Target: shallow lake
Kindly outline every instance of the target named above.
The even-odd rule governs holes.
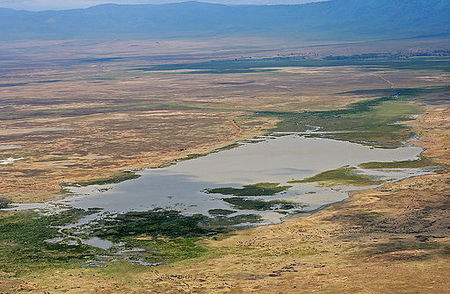
[[[312,138],[299,134],[286,134],[282,136],[263,136],[252,142],[241,142],[239,147],[180,162],[164,168],[150,169],[139,172],[140,178],[110,185],[96,185],[85,187],[69,187],[76,194],[58,202],[78,208],[102,208],[104,212],[117,213],[131,211],[144,211],[158,208],[179,210],[186,214],[200,213],[207,215],[210,209],[225,209],[237,211],[232,215],[243,214],[257,214],[263,217],[263,223],[277,223],[286,213],[305,212],[317,209],[325,205],[343,200],[348,197],[348,191],[359,189],[353,186],[317,187],[317,183],[303,183],[295,184],[288,190],[272,196],[252,196],[245,199],[270,201],[281,199],[298,204],[297,208],[286,211],[272,210],[268,211],[240,210],[222,200],[232,196],[204,193],[206,188],[232,187],[239,188],[244,185],[267,182],[286,184],[289,180],[298,180],[315,175],[321,172],[338,168],[348,165],[357,167],[361,163],[373,161],[396,161],[417,159],[423,149],[417,147],[409,146],[393,149],[378,148],[342,141],[320,138]],[[378,176],[391,181],[425,173],[426,171],[415,169],[380,171],[358,169],[359,172]]]

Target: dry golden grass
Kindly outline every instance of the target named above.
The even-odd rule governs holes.
[[[208,241],[207,246],[212,249],[210,254],[200,258],[152,268],[143,268],[124,263],[112,265],[106,270],[88,268],[49,270],[33,274],[25,281],[11,279],[3,284],[3,289],[20,292],[43,293],[150,293],[444,293],[448,290],[450,267],[448,256],[449,237],[448,230],[448,190],[449,172],[445,170],[438,174],[411,178],[376,189],[372,189],[356,193],[346,202],[332,206],[312,215],[289,217],[283,224],[260,227],[239,232],[235,235],[221,240]],[[442,106],[427,106],[425,115],[421,116],[415,126],[415,131],[424,135],[420,142],[427,150],[429,156],[442,164],[449,164],[447,155],[443,150],[450,144],[446,121],[448,117],[442,114]]]
[[[21,149],[4,149],[0,151],[1,159],[11,156],[27,158],[10,165],[0,166],[0,196],[17,201],[34,202],[56,198],[60,183],[108,176],[120,169],[154,166],[193,153],[205,153],[224,145],[262,133],[277,122],[272,119],[241,116],[244,110],[292,110],[331,109],[371,97],[340,92],[391,87],[416,87],[448,84],[448,76],[436,72],[386,71],[370,72],[356,67],[328,68],[284,68],[281,72],[211,75],[151,74],[130,74],[119,69],[133,64],[122,63],[54,65],[36,63],[26,68],[19,62],[2,68],[5,75],[1,83],[16,83],[41,80],[63,79],[57,82],[0,88],[1,109],[0,136],[3,145],[21,145]],[[245,230],[225,239],[207,242],[211,252],[203,257],[153,268],[141,267],[126,263],[111,264],[107,269],[83,268],[38,270],[19,279],[0,270],[0,292],[12,293],[290,293],[445,293],[448,289],[450,270],[448,255],[448,170],[438,174],[413,178],[372,190],[356,193],[348,201],[330,207],[312,215],[291,217],[282,224]],[[449,164],[448,149],[449,144],[448,104],[426,105],[426,113],[412,124],[420,137],[418,144],[425,147],[427,156],[442,164]],[[120,44],[110,56],[139,54],[143,48],[157,51],[156,44]],[[180,44],[191,50],[192,60],[201,60],[208,50],[184,43],[162,44],[169,54]],[[79,57],[103,53],[110,44],[95,45],[75,54]],[[55,46],[53,41],[30,50],[30,60],[41,60],[45,46]],[[337,48],[335,52],[352,52],[354,46]],[[7,50],[18,50],[16,43]],[[232,120],[236,120],[241,130],[233,125]],[[100,75],[114,79],[98,79]],[[65,52],[66,56],[74,56],[72,52]]]
[[[194,153],[206,153],[239,140],[261,134],[275,125],[276,119],[242,116],[250,111],[323,110],[341,108],[350,103],[371,98],[371,95],[356,95],[347,91],[375,89],[388,89],[393,85],[400,88],[445,85],[448,81],[448,75],[439,73],[387,70],[369,71],[364,68],[345,66],[340,67],[302,68],[296,67],[282,68],[272,72],[215,74],[192,74],[141,72],[128,70],[145,61],[132,59],[124,61],[84,62],[67,59],[71,52],[63,50],[62,59],[50,64],[37,46],[27,51],[33,64],[24,68],[21,60],[5,64],[3,77],[0,84],[18,84],[11,87],[0,87],[0,100],[4,106],[0,111],[0,138],[4,146],[14,145],[22,147],[17,149],[0,149],[0,159],[25,157],[11,165],[0,165],[0,196],[16,202],[29,202],[44,201],[61,197],[59,184],[109,176],[121,169],[152,167]],[[198,62],[207,52],[214,52],[206,43],[192,44],[176,54],[176,44],[138,43],[137,49],[128,43],[121,43],[111,52],[110,56],[143,56],[145,47],[152,54],[157,54],[159,46],[164,46],[175,60],[186,56],[188,50]],[[80,46],[80,52],[72,56],[80,58],[89,53],[94,55],[104,51],[106,44]],[[235,129],[232,120],[237,121],[242,130]],[[51,42],[42,46],[49,49],[56,44]]]

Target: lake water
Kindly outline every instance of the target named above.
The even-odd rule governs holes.
[[[168,167],[156,169],[149,169],[139,172],[140,178],[110,185],[96,185],[85,187],[71,187],[70,190],[76,194],[58,202],[77,208],[102,208],[103,212],[116,213],[131,211],[143,211],[159,208],[179,210],[186,214],[200,213],[207,215],[210,209],[226,209],[238,211],[233,215],[251,213],[261,215],[264,219],[263,223],[277,223],[285,214],[274,211],[239,210],[222,200],[223,198],[232,197],[219,194],[208,194],[203,191],[208,188],[229,187],[239,188],[244,185],[262,182],[271,182],[285,184],[291,180],[297,180],[312,176],[324,171],[335,169],[348,165],[357,167],[361,163],[373,161],[396,161],[417,159],[423,149],[417,147],[409,146],[393,149],[376,148],[348,142],[321,138],[310,138],[300,134],[290,134],[281,136],[268,136],[260,137],[253,143],[240,143],[239,147],[190,160],[182,161]],[[311,211],[328,204],[344,200],[350,190],[361,189],[352,186],[326,187],[317,187],[316,183],[295,184],[288,190],[272,196],[247,197],[247,199],[272,200],[282,199],[299,204],[297,208],[291,210],[290,213]],[[358,170],[362,173],[376,175],[392,181],[427,172],[419,169],[412,169],[381,171]]]

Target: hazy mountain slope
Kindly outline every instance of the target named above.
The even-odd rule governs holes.
[[[404,37],[435,34],[450,33],[450,1],[446,0],[334,0],[334,1],[295,5],[259,6],[231,6],[194,2],[160,5],[102,5],[84,9],[57,11],[32,12],[0,9],[0,39],[46,38],[160,38],[241,35],[276,36],[293,36],[304,39],[317,39],[322,38],[333,39],[348,38],[346,39],[381,37]]]

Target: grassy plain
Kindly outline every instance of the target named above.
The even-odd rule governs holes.
[[[2,44],[0,100],[3,106],[0,112],[0,160],[11,158],[25,158],[8,165],[0,165],[0,197],[17,202],[44,201],[63,197],[60,185],[114,177],[123,170],[160,166],[179,158],[189,158],[264,133],[267,129],[300,130],[310,123],[329,128],[330,115],[319,120],[296,113],[300,111],[325,111],[343,108],[352,103],[396,94],[392,87],[404,89],[447,86],[448,74],[445,70],[445,57],[437,57],[388,60],[384,59],[318,60],[329,55],[345,55],[379,49],[372,44],[278,44],[276,48],[266,40],[255,40],[253,47],[243,46],[244,40],[236,41],[232,47],[224,39],[214,44],[201,40],[197,42],[181,41],[153,42],[149,41],[106,43],[85,43],[52,41],[37,43]],[[185,73],[185,69],[212,68],[238,68],[240,72],[200,73]],[[411,46],[425,50],[440,43],[439,39],[427,42],[411,41]],[[367,136],[359,134],[357,139],[352,132],[338,136],[350,140],[361,141]],[[353,119],[352,114],[346,113],[345,123],[335,129],[348,132],[347,124]],[[351,126],[362,131],[371,131],[370,120],[365,124]],[[385,126],[373,130],[382,135],[396,126]],[[261,61],[248,59],[232,60],[243,57],[267,57]],[[386,104],[380,108],[380,114],[396,106]],[[436,64],[436,71],[424,70],[430,63]],[[408,137],[410,133],[404,130],[394,136]],[[153,64],[149,70],[136,70],[146,64]],[[268,69],[261,72],[248,71],[252,68]],[[391,42],[400,48],[405,44]],[[222,51],[217,51],[218,46],[224,46]],[[388,143],[396,138],[387,138]]]
[[[152,268],[134,265],[126,262],[110,263],[106,268],[86,268],[74,266],[76,264],[38,266],[27,272],[4,271],[1,285],[6,292],[90,293],[94,292],[117,293],[121,292],[138,293],[146,291],[156,293],[237,293],[247,292],[272,293],[274,288],[278,293],[291,293],[306,292],[333,293],[349,292],[366,293],[392,292],[399,293],[445,293],[449,280],[448,248],[449,244],[447,215],[448,211],[448,170],[438,174],[417,177],[385,185],[379,188],[354,193],[351,199],[308,216],[296,216],[285,219],[283,224],[262,227],[236,232],[232,235],[215,237],[201,240],[190,239],[170,241],[143,236],[131,238],[139,248],[158,248],[158,252],[171,256],[170,263]],[[448,130],[448,105],[428,105],[425,113],[413,122],[414,131],[423,134],[418,144],[433,147],[426,150],[434,161],[444,165],[449,163],[448,153],[441,153],[449,145]],[[2,247],[11,246],[3,242]]]
[[[146,261],[167,263],[156,267],[141,266],[119,259],[102,267],[84,267],[96,255],[111,253],[83,245],[55,245],[43,241],[60,235],[54,225],[69,223],[90,212],[71,210],[61,215],[40,216],[34,213],[2,211],[0,217],[0,252],[0,292],[101,293],[240,293],[244,292],[279,293],[317,292],[326,293],[349,292],[444,293],[449,283],[448,185],[449,143],[448,73],[439,61],[429,70],[430,59],[411,63],[404,60],[351,64],[335,61],[314,61],[309,66],[272,64],[263,71],[244,70],[214,74],[177,72],[171,69],[158,72],[134,70],[142,61],[130,44],[123,44],[123,59],[97,58],[69,60],[67,56],[57,63],[44,61],[39,46],[29,51],[33,66],[25,67],[23,61],[3,61],[0,99],[6,106],[0,110],[0,159],[24,157],[10,165],[0,165],[0,196],[9,200],[33,202],[63,197],[59,192],[63,183],[109,183],[130,175],[120,171],[136,168],[160,166],[175,159],[195,157],[264,132],[268,129],[294,131],[319,126],[335,138],[385,146],[395,146],[415,132],[421,140],[413,143],[425,147],[424,157],[443,166],[438,174],[418,177],[356,193],[346,202],[329,207],[313,215],[287,218],[282,224],[202,237],[218,230],[202,225],[208,220],[202,216],[186,217],[173,212],[169,219],[165,213],[133,213],[107,219],[89,234],[117,241],[125,241],[132,247],[146,248],[149,253]],[[162,64],[174,59],[202,64],[206,49],[189,47],[191,56],[171,54]],[[227,216],[231,211],[212,211],[211,227],[243,222]],[[275,203],[230,196],[235,205],[282,207],[291,203]],[[105,44],[90,46],[90,51],[105,52]],[[257,216],[247,214],[245,221],[258,222]],[[393,123],[398,121],[410,124],[413,130]],[[418,114],[418,120],[406,121],[411,114]],[[328,50],[352,52],[338,46]],[[267,56],[267,52],[257,52],[253,56]],[[4,44],[3,54],[13,49]],[[344,173],[346,181],[356,175]],[[399,92],[398,99],[391,96]]]

